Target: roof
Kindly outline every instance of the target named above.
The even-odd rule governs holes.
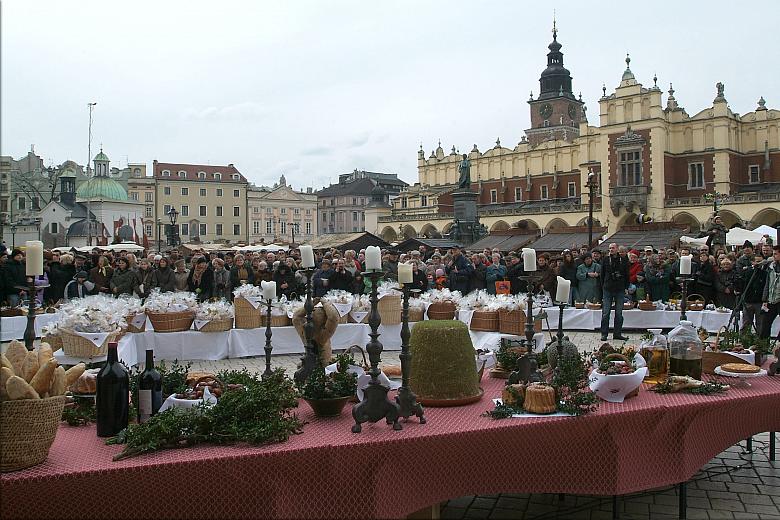
[[[123,186],[115,180],[108,177],[101,176],[97,176],[80,185],[75,193],[77,197],[83,199],[100,199],[120,201],[127,201],[128,197],[127,192]]]
[[[538,251],[555,252],[559,253],[565,249],[579,249],[582,245],[587,244],[589,235],[587,230],[583,230],[575,227],[576,231],[564,230],[561,232],[554,230],[541,237],[537,240],[531,243],[530,246]],[[594,227],[593,235],[595,243],[598,239],[606,230],[606,228],[598,228]]]
[[[315,249],[326,249],[333,248],[345,250],[348,249],[358,250],[373,245],[383,247],[389,246],[389,244],[381,238],[369,232],[359,232],[355,233],[343,233],[325,234],[317,236],[311,240],[304,243],[310,245]]]
[[[371,179],[365,178],[343,184],[332,184],[328,187],[324,188],[315,194],[319,197],[344,196],[350,195],[370,196],[375,185]]]
[[[399,243],[396,247],[397,249],[404,252],[419,249],[419,245],[424,245],[430,249],[436,248],[447,249],[457,246],[462,248],[462,243],[446,238],[411,238]]]
[[[523,247],[535,239],[538,235],[525,233],[523,234],[498,234],[494,233],[484,237],[466,248],[472,250],[482,250],[486,248],[491,249],[497,248],[503,252],[514,251]]]
[[[624,246],[630,249],[637,249],[641,250],[646,246],[651,246],[657,250],[677,246],[680,238],[686,230],[682,228],[656,229],[652,229],[642,230],[633,226],[621,230],[612,235],[604,241],[608,243],[615,242],[620,246]]]
[[[247,179],[237,170],[233,164],[228,164],[227,166],[211,165],[205,165],[178,163],[165,163],[155,160],[153,163],[153,176],[156,178],[163,178],[167,180],[211,181],[224,182],[247,182]],[[214,173],[221,173],[221,179],[214,179]],[[238,174],[240,178],[235,180],[231,178],[231,174]],[[163,171],[170,171],[170,176],[162,176]],[[205,179],[198,176],[201,171],[205,173]],[[184,176],[180,177],[178,172],[184,172]]]
[[[101,161],[110,162],[108,156],[104,153],[102,149],[101,149],[99,153],[94,157],[94,161]]]
[[[68,228],[67,233],[67,237],[80,236],[88,236],[87,219],[82,219],[72,223]],[[92,220],[92,236],[102,236],[101,228],[103,227],[98,221]]]

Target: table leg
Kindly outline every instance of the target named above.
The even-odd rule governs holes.
[[[679,506],[678,515],[680,520],[687,520],[687,482],[683,482],[679,484]]]
[[[612,498],[612,516],[613,520],[616,520],[620,518],[619,505],[619,498],[617,495],[613,495]]]
[[[769,434],[769,461],[776,461],[776,432],[772,431]]]
[[[752,436],[747,439],[746,440],[746,451],[749,453],[753,453],[753,441]]]

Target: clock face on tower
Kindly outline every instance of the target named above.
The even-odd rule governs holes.
[[[568,114],[572,120],[576,120],[577,111],[575,105],[571,104],[569,104],[568,110]]]
[[[546,103],[541,106],[540,105],[539,111],[540,115],[545,119],[549,119],[553,112],[553,108],[552,107],[549,103]]]

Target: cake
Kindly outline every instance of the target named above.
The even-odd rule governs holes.
[[[85,370],[71,386],[69,390],[75,394],[96,394],[96,377],[100,370],[99,368],[93,369]]]
[[[760,372],[760,367],[753,365],[749,364],[737,363],[729,363],[721,365],[721,370],[732,373],[740,373],[751,374]]]
[[[557,409],[555,390],[553,387],[543,383],[532,383],[526,388],[523,408],[530,413],[546,414],[555,412]]]
[[[502,391],[502,403],[507,406],[516,406],[517,404],[518,398],[523,398],[525,391],[525,385],[519,384],[513,384],[509,385],[505,385]]]

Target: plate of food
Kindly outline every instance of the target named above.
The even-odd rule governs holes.
[[[762,376],[767,374],[766,370],[754,365],[745,363],[726,363],[715,368],[715,374],[728,377],[745,378],[752,378]]]

